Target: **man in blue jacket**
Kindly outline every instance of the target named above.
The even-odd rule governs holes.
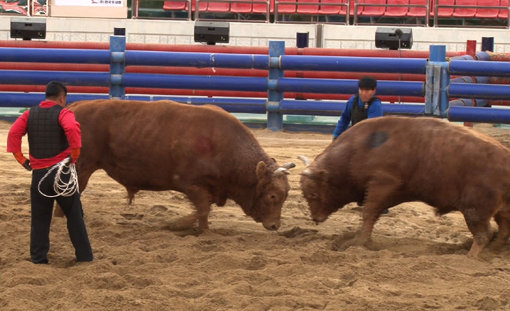
[[[341,116],[335,129],[333,135],[335,139],[348,128],[351,122],[352,126],[365,119],[379,117],[383,116],[383,113],[381,101],[375,96],[377,84],[377,81],[371,77],[364,77],[359,80],[359,87],[358,94],[351,97],[347,103],[344,111]]]

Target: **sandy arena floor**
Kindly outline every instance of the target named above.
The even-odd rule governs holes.
[[[67,234],[65,218],[54,218],[52,226],[49,265],[33,265],[29,260],[30,205],[29,198],[30,175],[5,150],[9,123],[0,121],[0,310],[306,310],[510,310],[510,243],[498,254],[486,250],[478,261],[465,257],[471,242],[471,236],[460,213],[437,217],[429,206],[415,201],[395,207],[376,224],[373,238],[378,251],[355,247],[342,252],[331,250],[332,240],[338,236],[352,233],[360,222],[360,207],[349,205],[333,215],[324,223],[317,226],[309,220],[306,203],[299,188],[299,174],[305,166],[295,158],[302,154],[312,158],[324,149],[331,141],[331,135],[308,133],[274,133],[267,130],[254,130],[255,135],[270,156],[275,157],[279,163],[294,161],[297,165],[290,176],[291,190],[283,210],[282,226],[278,232],[267,231],[244,214],[240,208],[231,202],[222,208],[214,206],[210,219],[211,230],[201,235],[172,232],[166,228],[172,220],[191,211],[190,206],[182,194],[175,192],[140,192],[131,206],[127,205],[125,190],[102,171],[94,173],[82,197],[88,229],[96,259],[93,263],[73,264],[74,252]],[[510,131],[494,128],[489,125],[477,125],[476,129],[489,133],[506,144],[510,144]]]

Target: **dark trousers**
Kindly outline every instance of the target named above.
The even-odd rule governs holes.
[[[47,255],[50,247],[49,235],[53,209],[53,205],[55,200],[59,203],[67,219],[67,227],[71,241],[75,249],[76,261],[93,261],[93,255],[83,217],[83,213],[79,191],[75,192],[72,196],[68,197],[59,196],[55,198],[48,198],[41,194],[38,189],[38,185],[40,181],[48,171],[48,169],[39,169],[32,172],[31,195],[31,224],[30,251],[32,262],[37,263],[48,263]],[[57,170],[54,170],[51,174],[44,179],[40,186],[41,191],[47,195],[55,195],[53,188],[54,179]],[[69,175],[64,175],[62,179],[69,178]]]

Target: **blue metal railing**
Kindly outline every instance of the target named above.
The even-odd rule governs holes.
[[[447,63],[445,46],[432,46],[430,60],[418,59],[284,55],[285,43],[278,41],[270,42],[269,55],[175,52],[126,51],[125,36],[111,36],[110,50],[48,49],[0,48],[0,61],[105,64],[110,64],[110,72],[33,71],[29,70],[0,70],[0,83],[13,84],[43,85],[54,79],[76,86],[110,86],[110,95],[87,95],[69,94],[69,101],[97,98],[122,98],[151,100],[165,98],[192,104],[212,103],[232,112],[267,113],[268,127],[274,130],[282,129],[283,114],[337,115],[344,109],[345,103],[336,101],[284,100],[284,92],[344,94],[355,94],[358,89],[358,80],[295,78],[284,78],[284,70],[298,70],[400,73],[426,74],[426,82],[406,81],[378,81],[377,95],[425,96],[425,105],[412,105],[400,104],[384,105],[385,114],[435,115],[456,120],[464,118],[474,121],[479,115],[482,122],[510,120],[500,115],[510,114],[510,110],[500,109],[489,112],[483,108],[448,107],[449,97],[505,99],[510,97],[510,86],[499,85],[459,83],[460,79],[450,80],[452,74],[510,76],[510,64],[503,62],[483,62],[457,58]],[[268,99],[199,98],[185,97],[125,96],[125,87],[249,91],[268,92]],[[134,65],[258,69],[268,70],[268,78],[257,77],[207,76],[131,73],[126,73],[126,67]],[[1,106],[18,107],[35,105],[43,99],[43,94],[0,93]]]

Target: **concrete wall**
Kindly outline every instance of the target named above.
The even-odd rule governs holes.
[[[99,42],[107,42],[115,27],[121,27],[126,28],[128,42],[139,43],[184,44],[193,44],[194,21],[188,21],[125,19],[69,18],[51,17],[46,19],[47,27],[46,41],[50,41]],[[310,47],[375,49],[374,41],[376,26],[351,26],[327,24],[323,25],[306,24],[235,23],[230,22],[230,45],[239,46],[268,46],[269,40],[284,40],[287,46],[296,46],[296,32],[309,32]],[[446,28],[413,27],[413,50],[428,50],[430,44],[445,44],[448,51],[466,51],[466,40],[476,40],[480,50],[482,37],[494,37],[495,47],[495,52],[510,52],[510,29],[492,29]],[[0,16],[0,40],[10,40],[10,16]]]

